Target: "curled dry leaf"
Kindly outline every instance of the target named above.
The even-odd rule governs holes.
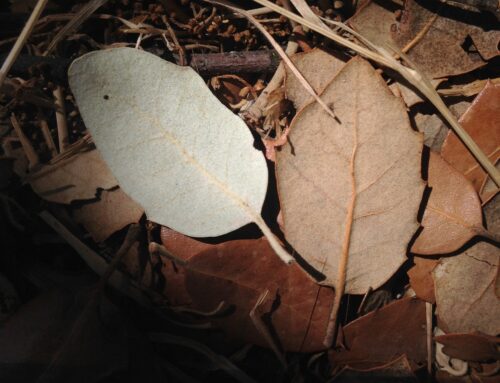
[[[326,276],[326,284],[335,284],[338,278],[339,260],[348,252],[346,292],[360,294],[384,284],[406,259],[406,247],[418,225],[416,218],[424,186],[420,176],[422,136],[411,130],[403,103],[392,95],[382,79],[366,60],[357,58],[350,61],[325,89],[321,96],[327,104],[333,104],[341,124],[326,115],[318,104],[312,102],[298,112],[290,127],[289,142],[277,155],[277,172],[278,188],[283,215],[286,238],[311,265]]]
[[[68,204],[74,200],[83,200],[95,198],[97,189],[109,189],[117,186],[117,181],[111,173],[106,164],[97,150],[90,150],[92,151],[80,152],[67,159],[52,165],[43,165],[40,170],[28,176],[26,180],[40,197],[46,200],[57,203]]]
[[[473,237],[477,235],[489,236],[482,223],[482,212],[480,200],[471,183],[459,172],[453,168],[437,154],[431,152],[429,161],[428,184],[432,189],[422,220],[423,230],[417,238],[411,249],[413,253],[426,255],[450,253],[458,249]]]
[[[414,257],[414,262],[415,264],[407,273],[410,279],[410,284],[415,293],[418,298],[431,303],[435,303],[434,282],[432,276],[432,272],[439,262],[439,260],[419,257]]]
[[[356,369],[364,369],[380,367],[405,354],[414,370],[426,360],[426,351],[425,302],[410,297],[395,301],[377,311],[372,312],[348,324],[343,330],[343,340],[342,349],[332,350],[328,353],[331,363],[349,366]]]
[[[75,221],[82,224],[96,242],[101,242],[117,231],[132,223],[137,223],[143,214],[142,208],[138,205],[119,188],[102,192],[98,201],[92,202],[75,209],[74,213]]]
[[[297,53],[290,58],[294,64],[317,93],[323,90],[324,88],[345,64],[344,62],[332,55],[318,48],[316,48],[306,53]],[[309,94],[296,76],[291,72],[290,68],[286,67],[285,82],[285,90],[286,98],[292,101],[296,109],[298,110],[308,103],[312,101],[313,97]]]
[[[174,283],[181,286],[169,286],[170,292],[175,294],[179,291],[189,297],[189,308],[206,312],[212,311],[223,301],[225,315],[219,315],[210,319],[233,338],[268,347],[269,345],[255,327],[251,320],[249,314],[261,294],[268,290],[268,298],[264,301],[259,310],[270,322],[278,341],[285,350],[308,352],[324,349],[322,343],[334,294],[332,289],[317,285],[296,265],[286,266],[275,257],[266,239],[233,240],[217,244],[207,244],[182,235],[166,228],[162,228],[162,243],[170,253],[188,262],[185,266],[176,265],[177,272],[167,264],[163,271],[168,285]]]
[[[447,332],[466,332],[479,331],[491,335],[500,334],[500,305],[499,298],[495,293],[495,287],[499,265],[500,249],[488,243],[480,242],[463,253],[453,257],[442,259],[440,264],[433,271],[436,298],[438,322],[439,326]]]
[[[426,74],[432,78],[438,78],[462,74],[473,70],[485,65],[487,60],[499,54],[497,45],[500,40],[500,31],[494,30],[487,32],[479,27],[457,19],[458,9],[437,3],[426,3],[424,7],[414,0],[406,0],[404,10],[399,23],[391,28],[392,36],[398,47],[407,53],[408,57]],[[469,52],[463,48],[469,35],[480,54]]]
[[[267,168],[263,154],[253,147],[254,139],[244,122],[221,104],[206,86],[202,78],[191,68],[174,65],[146,52],[129,48],[117,48],[87,54],[74,61],[69,70],[69,82],[84,121],[103,157],[125,192],[143,207],[150,220],[166,225],[188,235],[206,237],[222,235],[251,222],[256,222],[266,235],[276,252],[284,259],[291,262],[291,257],[281,248],[260,215],[267,188]]]
[[[500,158],[500,107],[500,84],[495,84],[488,82],[485,87],[477,96],[468,110],[462,116],[459,121],[463,127],[490,159],[495,164]],[[472,183],[476,191],[480,192],[481,188],[487,177],[485,172],[455,134],[450,131],[443,145],[441,153],[442,157],[454,167],[465,175]],[[498,188],[494,188],[480,194],[481,200],[484,202],[490,199],[498,192]]]
[[[435,340],[443,345],[443,352],[450,357],[467,361],[486,362],[496,360],[500,360],[500,352],[498,348],[500,343],[500,338],[479,333],[458,333],[456,334],[448,334],[437,336],[436,335]]]

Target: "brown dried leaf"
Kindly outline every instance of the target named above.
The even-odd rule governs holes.
[[[289,142],[277,155],[277,180],[287,239],[307,262],[326,275],[326,284],[334,284],[337,280],[340,260],[344,250],[349,252],[348,258],[346,292],[356,294],[365,293],[369,287],[376,288],[383,284],[406,259],[406,246],[418,225],[416,217],[424,186],[420,177],[421,135],[411,130],[403,103],[392,95],[382,79],[365,59],[356,58],[350,61],[329,84],[321,96],[327,104],[333,104],[341,125],[327,116],[317,103],[308,104],[296,115],[290,127]]]
[[[334,382],[337,383],[356,383],[365,381],[370,382],[392,380],[410,383],[417,383],[418,381],[411,368],[411,365],[406,355],[402,355],[389,363],[369,369],[354,369],[348,366],[343,369],[338,375],[335,375]]]
[[[448,334],[434,337],[436,341],[444,345],[443,352],[450,357],[468,361],[485,362],[500,359],[500,351],[497,349],[500,342],[499,338],[478,333],[460,333],[456,334]]]
[[[345,64],[344,62],[332,55],[318,48],[316,48],[306,53],[297,53],[291,57],[292,62],[308,81],[309,83],[317,93],[321,92],[324,88]],[[297,110],[313,100],[313,98],[305,89],[297,77],[293,74],[288,66],[286,66],[285,85],[286,93],[286,97],[292,101]]]
[[[437,154],[431,152],[429,163],[428,184],[432,189],[424,214],[422,221],[423,230],[416,240],[412,248],[413,253],[426,255],[450,253],[458,249],[476,235],[488,235],[482,224],[482,212],[480,200],[471,183],[459,172],[453,168]]]
[[[449,131],[448,126],[440,115],[434,113],[432,114],[425,114],[417,112],[414,117],[414,122],[418,130],[424,134],[424,144],[436,152],[440,152],[444,141]],[[455,115],[457,119],[464,113],[471,104],[469,101],[461,101],[457,103],[448,105],[449,109]]]
[[[459,121],[464,129],[468,132],[471,137],[490,159],[495,164],[500,158],[500,107],[500,84],[496,85],[488,82],[485,87],[478,95],[471,106],[462,116]],[[465,175],[472,183],[476,191],[480,192],[481,188],[487,177],[485,172],[455,134],[450,131],[443,145],[441,153],[442,157],[454,167]],[[493,192],[491,190],[480,195],[482,201],[485,202],[499,191],[496,187]]]
[[[99,200],[82,206],[74,211],[75,222],[82,224],[96,242],[101,242],[117,231],[132,223],[137,223],[144,213],[143,209],[138,205],[119,188],[114,190],[102,192]]]
[[[238,339],[268,347],[269,345],[255,327],[250,318],[249,313],[262,293],[269,289],[268,298],[263,304],[259,311],[270,320],[279,341],[285,350],[308,352],[324,349],[322,343],[334,294],[331,289],[317,285],[296,265],[286,266],[275,256],[266,239],[236,240],[215,244],[207,244],[174,232],[166,228],[162,228],[162,243],[171,253],[180,258],[188,261],[186,267],[176,266],[179,270],[176,283],[183,283],[180,274],[184,274],[185,290],[191,300],[190,308],[203,311],[213,311],[223,300],[226,307],[232,308],[229,315],[210,319],[222,328],[233,338]],[[163,269],[168,284],[172,282],[171,271]]]
[[[32,187],[35,192],[42,198],[49,201],[58,203],[67,204],[74,200],[82,200],[95,198],[96,192],[98,188],[109,189],[117,186],[117,182],[97,150],[78,153],[67,159],[52,165],[44,165],[41,169],[29,176],[26,180]]]
[[[500,31],[495,31],[486,32],[480,27],[458,20],[456,16],[457,8],[442,6],[438,3],[433,4],[427,3],[425,8],[414,0],[405,0],[405,7],[400,23],[391,30],[393,39],[401,50],[405,51],[412,61],[431,78],[438,78],[462,74],[478,68],[486,64],[486,60],[499,54],[497,44],[500,37]],[[478,54],[467,52],[463,47],[469,35],[483,57]]]
[[[343,329],[344,339],[344,349],[338,351],[330,350],[329,357],[332,363],[346,365],[356,369],[367,369],[382,366],[405,354],[412,365],[412,369],[415,369],[415,364],[420,364],[426,360],[425,302],[410,297],[395,301],[377,311],[372,312],[350,323]]]
[[[434,282],[432,278],[432,272],[439,262],[439,260],[419,257],[414,257],[414,262],[415,264],[407,273],[410,279],[410,284],[418,298],[431,303],[435,303]]]
[[[442,259],[440,264],[433,271],[436,298],[438,322],[439,326],[447,332],[465,332],[480,331],[490,335],[500,334],[500,308],[499,299],[495,293],[495,285],[499,264],[500,249],[488,243],[480,242],[461,254],[453,257]]]
[[[391,36],[391,27],[396,21],[394,10],[401,8],[392,3],[389,8],[387,3],[383,6],[376,2],[368,1],[363,5],[361,6],[354,16],[348,20],[348,24],[355,30],[372,43],[384,48],[388,46],[395,46]]]

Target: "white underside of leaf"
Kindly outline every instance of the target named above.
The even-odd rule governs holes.
[[[146,52],[128,48],[118,48],[88,54],[76,60],[69,69],[70,84],[85,123],[102,155],[124,191],[144,208],[149,219],[191,236],[205,237],[222,235],[253,221],[261,221],[260,212],[267,188],[267,168],[263,155],[253,147],[253,137],[242,120],[227,109],[212,95],[202,80],[191,68],[176,66]]]

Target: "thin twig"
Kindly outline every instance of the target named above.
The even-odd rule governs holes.
[[[55,355],[48,367],[38,381],[46,381],[43,379],[50,375],[57,366],[65,364],[65,359],[69,353],[74,352],[77,343],[81,337],[86,335],[85,332],[89,319],[97,315],[98,308],[101,301],[102,294],[110,278],[123,258],[127,253],[130,248],[137,239],[140,232],[140,226],[136,224],[132,224],[129,228],[126,236],[120,248],[113,259],[107,267],[90,296],[88,301],[71,328],[68,335],[65,339],[64,342]]]
[[[175,32],[168,21],[167,17],[164,15],[162,15],[162,20],[163,22],[166,26],[169,34],[177,48],[179,56],[179,65],[183,66],[187,65],[187,61],[185,52],[183,48],[179,42],[175,33]]]
[[[191,339],[173,335],[166,333],[149,333],[148,338],[151,342],[158,343],[174,344],[194,350],[202,354],[209,359],[218,367],[223,370],[237,381],[243,383],[256,383],[255,380],[250,377],[228,359],[222,355],[217,354],[209,348],[203,344],[195,341]]]
[[[57,154],[57,149],[50,131],[47,120],[43,114],[43,112],[40,107],[39,109],[38,107],[38,115],[39,125],[41,130],[48,149],[51,155],[51,158],[54,158],[58,153]]]
[[[0,69],[0,89],[11,67],[16,60],[24,45],[31,33],[35,24],[43,11],[46,5],[48,0],[38,0],[38,1],[29,18],[21,33],[17,39],[8,56]]]
[[[42,211],[39,215],[44,221],[68,243],[80,256],[87,265],[96,273],[101,276],[105,275],[108,268],[108,264],[101,256],[91,249],[66,228],[63,224],[47,211]],[[109,284],[118,291],[134,300],[144,307],[151,308],[150,300],[146,298],[144,294],[134,283],[130,281],[130,278],[117,269],[108,279]]]
[[[29,163],[29,168],[33,168],[39,164],[39,158],[30,141],[23,131],[15,114],[12,112],[10,119],[13,127],[18,137]]]
[[[278,346],[278,345],[272,336],[269,330],[263,321],[259,312],[259,309],[265,301],[269,293],[269,290],[266,290],[260,295],[251,311],[250,311],[249,315],[254,325],[258,331],[264,338],[275,354],[285,370],[287,369],[287,363],[285,357],[283,353]]]
[[[69,143],[69,135],[67,125],[66,113],[65,108],[65,102],[63,92],[61,86],[57,86],[53,92],[55,100],[56,106],[56,118],[58,135],[59,151],[61,154],[65,151]]]
[[[433,332],[433,307],[432,303],[427,302],[425,303],[426,311],[426,328],[427,350],[427,369],[429,376],[432,376],[433,356],[433,343],[432,345],[433,339],[432,340]]]
[[[420,42],[420,41],[427,33],[439,15],[438,13],[435,13],[421,31],[408,43],[403,48],[401,52],[406,53],[416,45]]]
[[[157,254],[170,260],[177,264],[185,266],[188,262],[187,261],[176,256],[169,251],[162,245],[155,242],[150,242],[148,247],[150,254]]]

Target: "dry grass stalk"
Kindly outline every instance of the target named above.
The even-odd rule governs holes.
[[[72,18],[56,35],[49,44],[45,52],[44,51],[44,56],[49,55],[55,48],[60,41],[66,36],[71,33],[75,30],[95,12],[96,10],[107,2],[107,0],[91,0],[80,9]]]
[[[56,118],[58,135],[59,151],[62,154],[65,150],[69,143],[69,135],[67,125],[66,113],[65,108],[64,95],[61,86],[57,86],[53,92],[55,100],[56,106]]]
[[[259,309],[266,300],[270,290],[266,290],[260,295],[252,309],[249,314],[253,324],[265,340],[278,359],[285,370],[287,369],[287,364],[286,359],[283,353],[274,339],[268,328],[262,319]]]
[[[37,154],[30,141],[24,133],[21,127],[17,118],[13,112],[10,118],[12,125],[18,137],[29,163],[29,167],[32,168],[39,164],[39,158]]]
[[[310,7],[305,0],[290,0],[291,2],[297,10],[304,18],[321,26],[327,28],[327,27],[316,14],[312,11]]]
[[[490,176],[497,186],[500,186],[500,173],[470,136],[460,125],[455,117],[447,107],[429,80],[422,74],[415,70],[403,65],[393,57],[391,53],[384,48],[370,44],[371,50],[340,36],[334,32],[293,13],[267,0],[253,0],[259,4],[265,6],[282,15],[301,24],[346,47],[369,59],[376,61],[380,64],[396,71],[420,91],[438,110],[451,126],[467,148]],[[396,52],[407,61],[409,59],[401,52]]]
[[[432,303],[426,302],[426,330],[427,352],[427,369],[429,376],[432,376],[433,356],[433,307]]]
[[[48,123],[41,109],[42,108],[39,108],[38,115],[39,122],[39,126],[41,130],[48,149],[51,155],[51,158],[55,157],[58,154],[57,149],[52,136],[49,128]]]
[[[16,60],[24,45],[31,33],[35,24],[43,11],[46,5],[48,0],[38,0],[38,1],[22,31],[8,55],[0,69],[0,88],[1,88],[9,71],[13,64]]]

